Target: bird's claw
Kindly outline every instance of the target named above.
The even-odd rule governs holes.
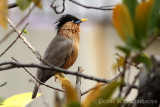
[[[63,89],[66,84],[70,84],[70,80],[66,77],[62,77],[58,75],[55,75],[55,82],[57,78],[61,80],[62,82],[62,87]]]

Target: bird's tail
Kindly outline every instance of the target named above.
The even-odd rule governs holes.
[[[34,87],[33,94],[32,95],[32,99],[36,98],[37,93],[40,85],[39,83],[36,83]]]

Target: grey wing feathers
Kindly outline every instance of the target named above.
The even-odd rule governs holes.
[[[55,66],[60,67],[65,63],[66,57],[70,56],[72,52],[72,40],[68,38],[64,38],[63,36],[57,35],[56,36],[53,40],[52,40],[47,49],[45,52],[43,59],[43,60],[51,65]],[[41,77],[44,76],[48,76],[53,75],[53,72],[41,71],[43,70],[39,69],[37,71],[37,77],[39,80],[43,80],[44,83],[47,79],[46,77]],[[45,63],[40,63],[43,64]],[[45,79],[42,79],[43,78]]]
[[[73,46],[72,40],[68,38],[64,38],[63,36],[57,35],[56,36],[53,40],[52,40],[47,49],[44,55],[43,60],[48,63],[54,66],[61,67],[65,62],[67,57],[71,55],[72,51],[72,44]],[[37,79],[41,81],[41,82],[45,82],[51,77],[54,75],[54,71],[45,70],[37,69]],[[40,85],[38,82],[37,85],[35,85],[32,96],[32,98],[33,100],[36,96],[38,91],[38,89]],[[45,63],[40,63],[43,64]]]
[[[43,58],[46,62],[51,64],[52,65],[60,67],[61,66],[64,64],[66,56],[70,55],[72,52],[72,40],[68,38],[64,38],[63,36],[57,35],[56,36],[53,40],[52,40],[47,49],[44,55],[44,58]]]

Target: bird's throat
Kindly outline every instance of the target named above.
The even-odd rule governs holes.
[[[74,24],[71,22],[67,22],[69,23],[64,24],[58,31],[57,33],[62,36],[67,38],[74,39],[79,41],[79,38],[80,26],[79,24]]]

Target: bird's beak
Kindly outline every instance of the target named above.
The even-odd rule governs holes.
[[[79,23],[89,20],[87,19],[79,19],[79,20],[75,22],[75,24],[79,24]]]
[[[81,19],[81,22],[87,21],[89,19]]]

